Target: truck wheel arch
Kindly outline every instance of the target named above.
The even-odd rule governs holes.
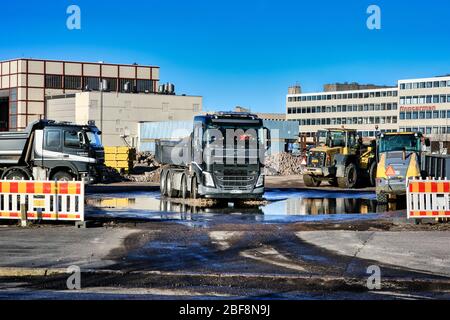
[[[32,174],[28,169],[21,167],[12,167],[7,169],[2,173],[1,178],[3,180],[5,180],[7,175],[12,172],[15,171],[20,171],[23,175],[28,177],[28,179],[33,178]]]
[[[69,174],[75,178],[77,178],[79,173],[78,172],[76,169],[68,166],[56,166],[58,167],[51,168],[49,172],[49,178],[52,179],[55,174],[59,172],[64,172]]]

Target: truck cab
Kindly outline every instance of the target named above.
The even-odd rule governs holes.
[[[41,120],[30,124],[23,132],[8,132],[0,133],[0,147],[3,152],[0,159],[1,178],[11,180],[33,179],[40,180],[50,179],[63,181],[74,180],[84,180],[88,183],[99,181],[104,163],[104,150],[100,140],[101,133],[93,122],[86,125],[78,125],[70,123]]]
[[[393,133],[382,133],[378,135],[377,142],[377,159],[378,161],[376,183],[377,201],[380,203],[386,203],[390,197],[402,196],[406,194],[406,183],[409,178],[419,178],[422,176],[421,169],[422,156],[430,145],[430,141],[424,137],[422,133],[418,132],[397,132]]]
[[[265,148],[264,142],[269,143],[269,131],[263,127],[263,120],[252,114],[235,112],[219,112],[219,113],[196,116],[192,133],[184,142],[170,143],[160,142],[157,146],[156,158],[162,163],[167,164],[161,175],[161,194],[170,197],[195,198],[199,197],[221,199],[252,199],[261,198],[264,193],[264,179],[263,172]]]

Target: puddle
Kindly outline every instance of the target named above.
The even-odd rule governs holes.
[[[359,219],[372,218],[379,212],[393,211],[405,209],[401,204],[392,203],[388,206],[378,207],[373,193],[361,192],[344,193],[340,192],[308,190],[303,191],[291,190],[270,190],[265,195],[268,205],[249,206],[229,203],[222,203],[209,207],[198,207],[190,206],[184,203],[174,202],[161,198],[159,192],[145,192],[91,195],[87,196],[87,214],[93,216],[101,215],[111,217],[133,219],[146,219],[196,221],[200,217],[206,218],[223,214],[234,216],[240,215],[244,218],[249,218],[259,221],[287,220],[288,221],[307,220],[344,219],[355,218]]]

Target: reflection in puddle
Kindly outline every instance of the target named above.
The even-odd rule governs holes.
[[[268,191],[266,197],[269,201],[268,205],[254,206],[226,203],[222,203],[209,207],[191,206],[187,204],[161,199],[158,192],[147,192],[128,194],[94,195],[87,196],[87,205],[93,209],[105,212],[118,211],[123,213],[132,211],[137,215],[158,213],[161,217],[173,213],[179,213],[188,215],[202,213],[209,214],[252,214],[268,216],[309,216],[355,214],[370,214],[381,212],[400,210],[404,209],[401,204],[391,203],[387,206],[377,206],[373,194],[367,193],[344,194],[328,192],[292,192]]]

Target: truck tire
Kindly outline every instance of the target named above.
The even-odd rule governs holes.
[[[69,173],[65,171],[59,171],[52,175],[52,179],[50,180],[57,181],[65,181],[63,182],[73,181],[74,177]]]
[[[188,197],[187,179],[185,174],[184,173],[181,179],[180,188],[180,197],[183,199],[187,199]]]
[[[369,173],[369,186],[371,187],[375,187],[376,183],[377,166],[376,161],[373,161],[371,165],[370,164]]]
[[[380,204],[384,204],[388,203],[388,194],[384,192],[380,192],[376,194],[377,198],[377,202]]]
[[[20,168],[12,168],[5,171],[2,176],[2,179],[7,180],[28,180],[31,178],[31,174],[25,170],[24,170]]]
[[[351,163],[346,166],[344,174],[344,177],[338,177],[338,184],[340,188],[350,189],[355,187],[358,181],[358,173],[356,165],[353,163]]]
[[[191,184],[191,192],[190,194],[192,199],[197,199],[199,198],[198,189],[197,178],[195,175],[192,179]]]
[[[163,170],[160,175],[160,188],[161,196],[165,197],[166,195],[167,197],[167,185],[166,180],[167,174],[167,170]]]
[[[174,190],[173,181],[173,175],[171,171],[169,170],[167,173],[166,177],[166,181],[167,195],[169,198],[175,198],[178,196],[178,192],[175,188]]]
[[[313,176],[304,174],[306,175],[303,175],[303,180],[306,186],[309,187],[319,187],[321,183],[322,182],[318,179],[313,177]]]

